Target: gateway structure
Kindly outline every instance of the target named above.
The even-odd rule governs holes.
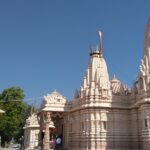
[[[62,95],[55,91],[47,96],[44,96],[40,110],[36,115],[32,115],[27,121],[25,128],[24,150],[33,149],[37,147],[45,150],[49,150],[52,139],[56,134],[62,138],[62,148],[70,150],[150,150],[150,22],[149,20],[145,31],[144,44],[144,51],[136,83],[130,89],[125,86],[114,76],[112,80],[109,79],[109,75],[107,70],[107,66],[102,52],[101,33],[99,33],[100,39],[100,47],[90,53],[90,60],[83,79],[83,83],[78,91],[75,92],[74,100],[68,102]],[[38,121],[31,121],[36,120]]]

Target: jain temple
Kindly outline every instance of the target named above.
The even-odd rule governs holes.
[[[95,50],[91,51],[88,65],[86,69],[82,84],[79,90],[76,90],[72,101],[67,101],[66,98],[56,91],[53,92],[44,96],[40,109],[37,113],[33,113],[26,121],[26,125],[24,127],[24,150],[38,149],[45,150],[51,150],[51,142],[56,135],[60,136],[62,140],[61,150],[66,150],[150,150],[150,21],[149,19],[145,29],[143,54],[136,81],[133,86],[129,88],[119,81],[115,76],[110,80],[105,59],[102,52],[101,32],[99,32],[100,42],[99,47]]]

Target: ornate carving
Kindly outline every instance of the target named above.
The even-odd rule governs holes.
[[[26,121],[25,127],[32,126],[39,126],[38,117],[36,114],[33,114],[29,117],[28,118]]]
[[[45,107],[46,104],[52,104],[57,103],[62,104],[66,104],[67,102],[66,98],[60,94],[56,91],[52,92],[53,93],[46,95],[48,96],[44,96],[44,99],[42,103],[41,107]]]

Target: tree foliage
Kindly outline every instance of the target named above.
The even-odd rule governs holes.
[[[19,142],[20,139],[23,135],[23,128],[25,121],[28,116],[30,108],[27,104],[23,102],[24,96],[25,96],[23,91],[21,88],[17,87],[10,87],[12,88],[5,89],[0,95],[0,108],[5,111],[5,114],[1,115],[0,116],[0,135],[2,139],[2,144],[4,144],[4,142],[9,142],[13,139],[17,142]]]

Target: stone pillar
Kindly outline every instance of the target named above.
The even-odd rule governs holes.
[[[47,112],[46,116],[45,129],[44,142],[44,150],[50,150],[50,142],[49,144],[50,138],[50,133],[49,126],[51,118],[50,113],[51,112]]]

